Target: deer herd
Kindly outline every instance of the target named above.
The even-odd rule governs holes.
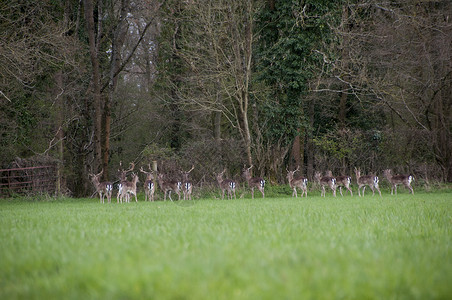
[[[192,200],[193,183],[189,179],[189,173],[194,170],[194,166],[188,171],[181,171],[181,180],[170,180],[162,173],[155,174],[155,173],[148,164],[148,170],[144,170],[142,166],[139,171],[147,176],[144,182],[145,201],[155,201],[155,179],[161,191],[163,192],[165,202],[167,195],[172,202],[171,192],[176,193],[180,201],[182,193],[183,200]],[[331,190],[334,197],[336,197],[336,191],[339,186],[339,193],[343,196],[342,188],[344,188],[353,196],[351,186],[353,177],[344,175],[334,177],[331,171],[327,171],[324,177],[320,172],[316,172],[314,176],[315,182],[321,187],[321,196],[325,197],[327,189]],[[138,174],[132,173],[131,177],[131,181],[127,181],[127,173],[132,172],[136,164],[131,163],[129,169],[125,170],[122,167],[122,163],[120,163],[117,199],[117,203],[129,202],[132,195],[137,203],[137,184],[139,180]],[[379,185],[379,177],[373,174],[367,175],[361,175],[360,168],[355,168],[356,183],[358,186],[358,195],[363,197],[367,185],[371,189],[373,196],[376,189],[381,197]],[[397,185],[404,185],[413,195],[414,193],[411,183],[415,178],[411,175],[393,175],[391,169],[385,169],[384,175],[391,187],[391,195],[397,194]],[[113,182],[101,182],[100,179],[103,173],[103,169],[99,174],[89,174],[89,175],[102,204],[106,196],[108,203],[111,203],[111,199],[113,191]],[[303,176],[295,176],[295,173],[299,171],[299,167],[291,171],[286,168],[288,184],[292,190],[292,197],[298,197],[297,188],[301,190],[301,197],[307,194],[308,179]],[[236,199],[237,182],[233,179],[223,178],[226,168],[221,173],[214,173],[221,192],[221,197],[223,200],[227,191],[227,199]],[[260,177],[252,177],[251,174],[252,165],[248,168],[244,165],[243,175],[251,191],[252,198],[254,198],[254,193],[255,187],[265,198],[265,180]]]

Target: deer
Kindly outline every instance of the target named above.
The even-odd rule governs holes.
[[[411,183],[414,179],[415,178],[411,175],[392,175],[392,171],[390,169],[386,169],[385,171],[384,169],[384,175],[391,185],[391,195],[393,195],[393,191],[395,191],[395,195],[397,195],[397,185],[399,184],[403,184],[406,188],[410,190],[410,191],[414,196],[414,191],[411,185]]]
[[[236,182],[230,179],[223,179],[223,176],[226,170],[225,168],[223,171],[218,174],[216,174],[216,178],[221,190],[222,190],[222,201],[224,198],[224,196],[226,189],[228,193],[228,199],[230,198],[232,201],[232,194],[234,195],[234,199],[236,199],[236,195],[235,191],[236,187]]]
[[[360,169],[355,167],[355,173],[358,186],[358,192],[360,197],[361,195],[360,191],[362,187],[362,195],[364,196],[365,189],[366,185],[368,185],[372,191],[374,196],[375,194],[375,190],[376,188],[378,192],[381,197],[381,192],[379,188],[379,180],[378,176],[372,175],[367,175],[361,176],[360,171]]]
[[[192,168],[188,171],[183,171],[181,172],[182,176],[182,183],[183,199],[186,200],[186,198],[191,201],[191,197],[193,186],[192,182],[188,179],[189,174],[194,168],[194,166],[192,166]]]
[[[262,193],[262,197],[263,199],[265,195],[264,193],[265,181],[263,178],[259,177],[252,177],[250,171],[253,167],[253,165],[252,165],[248,168],[247,169],[245,165],[243,173],[248,183],[249,188],[251,188],[252,195],[252,199],[254,199],[254,189],[256,188]]]
[[[168,193],[169,199],[173,202],[172,198],[171,197],[171,192],[174,191],[178,196],[178,200],[180,200],[180,193],[182,186],[182,182],[180,181],[165,181],[164,179],[164,175],[160,172],[157,177],[160,189],[164,192],[164,201],[166,201],[166,196],[168,191]]]
[[[331,171],[327,171],[326,175],[332,177],[334,177],[336,180],[336,184],[339,188],[341,196],[343,196],[342,189],[342,187],[344,187],[350,192],[351,196],[354,196],[350,187],[352,179],[350,176],[343,175],[339,176],[333,176]]]
[[[145,171],[142,166],[140,169],[140,171],[145,174],[146,174],[146,179],[144,183],[145,199],[145,201],[149,201],[148,200],[153,202],[154,200],[155,187],[154,180],[154,176],[151,168],[150,165],[148,165],[149,171]]]
[[[307,198],[307,186],[308,180],[306,177],[300,176],[294,178],[294,174],[298,171],[299,171],[299,165],[296,170],[290,171],[286,168],[287,173],[287,177],[289,184],[293,191],[292,196],[293,197],[295,196],[297,199],[297,187],[301,189],[302,193],[301,196],[302,198],[305,193]]]
[[[132,181],[124,181],[120,184],[122,184],[120,199],[120,200],[122,204],[124,196],[125,197],[127,198],[123,202],[130,202],[130,194],[134,195],[136,202],[138,202],[137,197],[137,182],[139,182],[139,178],[137,174],[133,173],[132,174]]]
[[[336,197],[336,189],[337,187],[335,178],[330,176],[322,176],[320,172],[316,172],[315,174],[315,178],[317,181],[321,186],[322,187],[321,196],[325,197],[326,193],[325,188],[325,186],[329,186],[333,193],[333,196]]]
[[[103,174],[103,168],[100,173],[96,174],[91,174],[90,172],[89,176],[91,177],[92,182],[96,189],[96,191],[99,195],[100,199],[100,203],[104,203],[104,198],[106,195],[108,203],[111,203],[111,199],[113,188],[113,184],[110,182],[100,182],[99,179],[102,174]]]
[[[121,202],[122,204],[122,191],[123,185],[126,181],[127,183],[127,173],[133,171],[135,165],[132,161],[132,163],[130,163],[130,168],[127,170],[122,169],[122,161],[120,161],[120,168],[118,169],[120,182],[119,181],[118,188],[117,199],[117,203]],[[126,194],[126,198],[127,197],[130,195]],[[130,199],[125,199],[128,200]]]

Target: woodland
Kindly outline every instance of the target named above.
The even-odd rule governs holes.
[[[351,175],[357,166],[365,173],[381,174],[389,167],[396,173],[412,173],[418,182],[452,182],[452,1],[448,0],[143,0],[6,0],[0,3],[0,168],[4,169],[25,164],[56,164],[59,193],[77,197],[90,195],[93,190],[88,174],[103,171],[104,180],[118,181],[118,170],[132,162],[137,166],[147,166],[157,162],[159,171],[175,178],[183,170],[194,168],[190,175],[196,186],[215,185],[215,174],[225,169],[229,177],[242,181],[242,167],[253,165],[253,175],[263,177],[271,184],[286,184],[286,170],[297,169],[311,180],[317,171]]]

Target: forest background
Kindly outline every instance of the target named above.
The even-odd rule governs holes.
[[[242,166],[254,164],[254,175],[264,176],[272,185],[285,182],[286,169],[300,168],[300,173],[312,179],[315,171],[332,170],[334,174],[353,174],[353,167],[360,167],[363,173],[381,173],[389,167],[397,173],[412,173],[418,181],[452,182],[452,2],[447,0],[351,0],[347,1],[309,0],[302,1],[278,0],[97,0],[9,0],[0,2],[0,168],[15,167],[25,161],[37,164],[44,162],[57,165],[59,193],[85,197],[94,191],[87,174],[104,170],[103,176],[115,182],[120,162],[146,166],[156,160],[161,171],[175,177],[181,169],[195,168],[190,175],[197,186],[215,183],[214,173],[227,168],[229,177],[240,179]]]

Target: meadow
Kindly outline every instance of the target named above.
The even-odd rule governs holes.
[[[367,195],[363,197],[320,197],[320,192],[310,193],[309,198],[274,197],[234,200],[202,199],[173,203],[169,201],[144,202],[141,194],[139,203],[101,205],[97,199],[75,199],[65,198],[34,202],[32,198],[0,199],[0,299],[452,299],[452,192],[435,193],[419,192],[413,196],[403,192],[394,197],[384,192],[383,197]]]

